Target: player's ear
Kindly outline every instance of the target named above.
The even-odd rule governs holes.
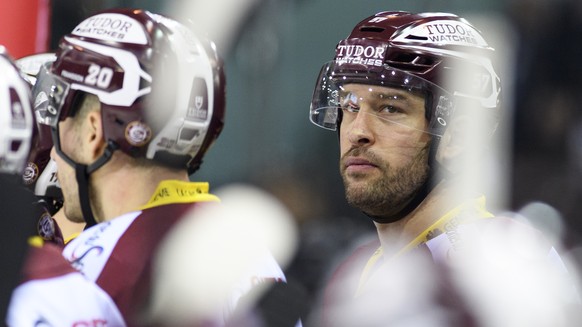
[[[99,110],[95,110],[90,112],[87,116],[87,134],[86,138],[89,152],[94,161],[101,156],[105,148],[106,143],[104,139],[103,130],[102,120],[101,115]]]
[[[103,130],[103,124],[100,107],[100,103],[97,97],[93,95],[87,95],[84,101],[82,110],[87,111],[83,123],[83,130],[82,135],[85,151],[84,151],[88,161],[93,162],[101,156],[106,146]]]

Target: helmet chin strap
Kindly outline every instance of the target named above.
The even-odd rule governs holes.
[[[90,174],[105,164],[112,158],[114,151],[119,148],[116,143],[109,141],[104,152],[96,161],[89,165],[74,163],[73,167],[75,170],[78,187],[78,193],[83,217],[86,223],[85,229],[93,226],[97,224],[97,222],[94,216],[91,206],[89,192],[89,178]]]
[[[73,167],[75,168],[76,178],[78,186],[78,194],[80,202],[83,217],[86,223],[85,229],[86,229],[97,224],[93,214],[90,204],[89,189],[89,179],[88,166],[81,164],[77,164]]]
[[[107,145],[103,153],[96,161],[89,165],[81,164],[72,159],[72,158],[63,152],[60,145],[60,137],[57,128],[52,128],[51,131],[55,150],[62,159],[74,169],[78,186],[78,195],[83,217],[86,223],[85,229],[93,226],[97,224],[95,217],[91,208],[89,192],[89,178],[90,174],[105,164],[112,158],[114,151],[120,147],[112,141],[108,141]]]

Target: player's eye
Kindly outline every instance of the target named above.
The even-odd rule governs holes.
[[[403,111],[399,108],[395,106],[391,105],[385,105],[381,107],[380,108],[379,112],[382,113],[388,113],[390,114],[399,113]]]

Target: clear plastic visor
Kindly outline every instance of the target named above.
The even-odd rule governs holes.
[[[388,124],[392,130],[404,129],[415,130],[434,135],[440,135],[439,130],[434,128],[436,116],[431,112],[427,115],[426,110],[432,110],[436,103],[444,101],[442,95],[447,93],[435,85],[425,80],[404,71],[385,66],[370,68],[364,65],[344,64],[333,61],[324,65],[319,75],[310,106],[310,121],[320,127],[330,130],[337,130],[341,121],[353,121],[356,115],[363,114],[382,124]],[[428,116],[432,121],[427,121]]]
[[[33,92],[34,110],[37,121],[42,124],[48,125],[52,127],[56,127],[59,121],[59,118],[63,116],[62,110],[64,106],[64,103],[70,89],[70,84],[60,77],[50,73],[49,68],[52,63],[48,62],[41,66],[36,82],[33,88]]]

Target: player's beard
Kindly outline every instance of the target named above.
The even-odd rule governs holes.
[[[355,148],[349,151],[342,157],[340,169],[345,187],[346,198],[349,204],[361,210],[368,215],[382,218],[388,221],[394,221],[396,216],[400,218],[399,214],[421,189],[429,177],[428,156],[428,146],[420,151],[409,163],[398,168],[391,167],[389,163],[383,160],[369,150],[359,148]],[[347,155],[361,157],[375,164],[382,174],[378,177],[372,178],[364,174],[352,173],[348,177],[343,162]],[[369,178],[368,182],[362,183],[361,181],[352,183],[351,181],[360,178]]]

